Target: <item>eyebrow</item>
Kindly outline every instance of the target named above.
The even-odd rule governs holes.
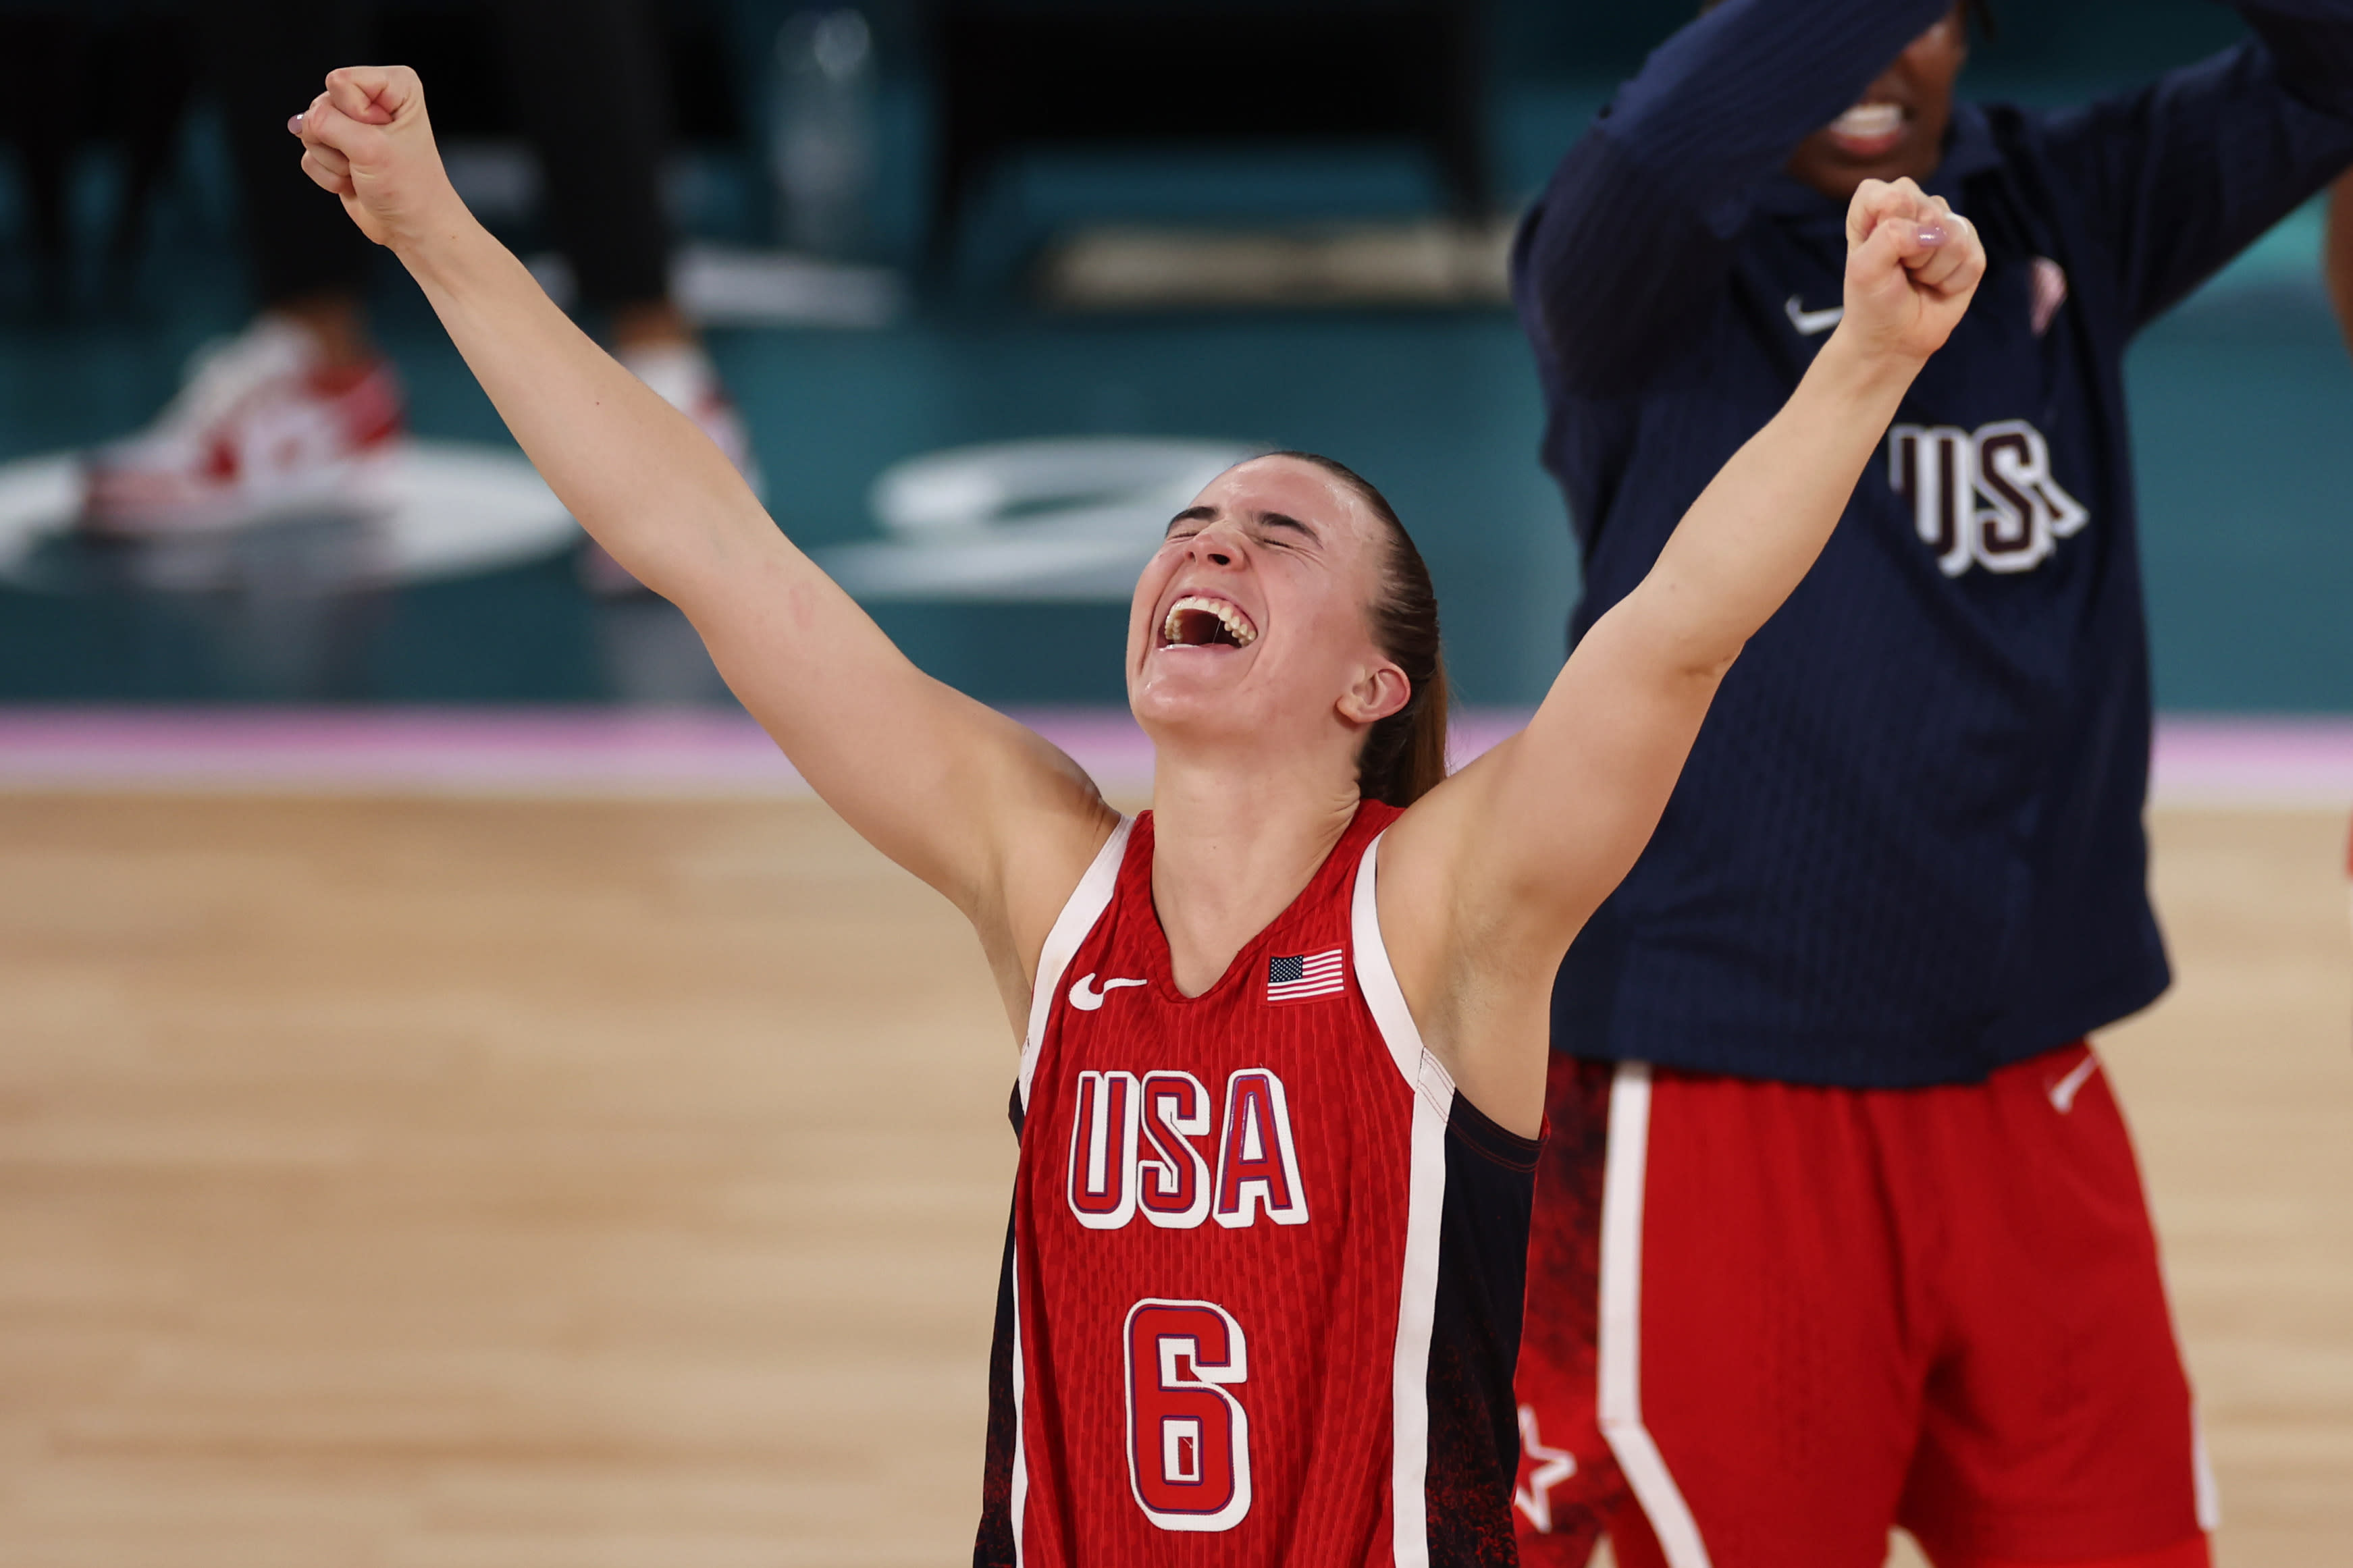
[[[1261,529],[1287,529],[1294,531],[1313,542],[1320,542],[1320,538],[1313,528],[1290,515],[1272,511],[1262,511],[1255,514],[1255,521]],[[1178,512],[1171,520],[1164,532],[1164,537],[1179,524],[1189,521],[1213,521],[1219,516],[1218,508],[1196,505]]]

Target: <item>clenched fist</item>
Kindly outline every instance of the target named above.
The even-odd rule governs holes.
[[[1908,177],[1893,183],[1866,179],[1852,197],[1847,221],[1848,254],[1844,282],[1845,312],[1839,330],[1862,348],[1896,357],[1922,361],[1941,347],[1965,311],[1986,267],[1985,252],[1974,226],[1940,198],[1927,195]]]
[[[302,167],[317,184],[340,196],[347,212],[370,239],[398,250],[411,245],[464,214],[435,145],[418,76],[407,67],[360,67],[341,68],[325,78],[325,89],[288,127],[303,142]]]

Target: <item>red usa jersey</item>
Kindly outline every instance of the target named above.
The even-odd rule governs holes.
[[[998,1312],[983,1516],[974,1561],[992,1568],[1124,1568],[1142,1563],[1242,1568],[1515,1563],[1510,1509],[1519,1441],[1513,1397],[1535,1145],[1495,1127],[1464,1100],[1418,1037],[1383,946],[1375,901],[1377,838],[1398,811],[1366,803],[1311,883],[1200,997],[1179,993],[1151,897],[1151,815],[1121,825],[1076,889],[1043,947],[1012,1113],[1021,1146]]]

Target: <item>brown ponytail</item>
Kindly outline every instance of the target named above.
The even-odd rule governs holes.
[[[1286,451],[1269,454],[1310,463],[1346,483],[1385,527],[1390,543],[1382,574],[1382,593],[1370,610],[1373,632],[1383,653],[1398,666],[1410,683],[1408,704],[1373,725],[1359,755],[1359,786],[1362,796],[1402,807],[1410,805],[1447,777],[1448,689],[1443,665],[1437,604],[1427,566],[1390,504],[1370,482],[1334,459],[1313,453]]]

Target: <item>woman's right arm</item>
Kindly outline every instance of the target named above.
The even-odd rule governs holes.
[[[678,605],[697,626],[726,681],[822,797],[870,842],[957,903],[979,926],[1001,980],[1016,954],[1023,989],[1057,910],[1116,820],[1080,768],[1039,736],[916,669],[862,610],[780,531],[729,462],[696,426],[600,350],[552,303],[518,260],[478,224],[449,185],[434,144],[417,74],[402,67],[340,69],[292,128],[304,141],[303,168],[409,269],[524,451],[577,521],[638,579]]]

